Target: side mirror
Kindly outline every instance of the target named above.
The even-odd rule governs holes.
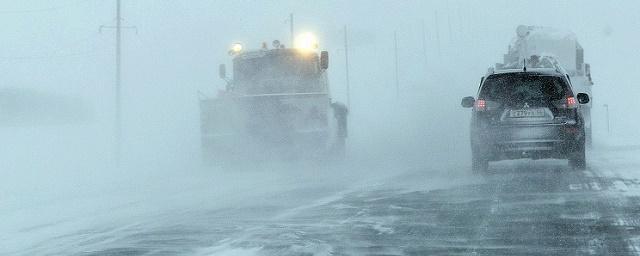
[[[462,107],[466,108],[470,108],[474,106],[475,101],[474,97],[468,96],[469,97],[464,97],[461,102]]]
[[[219,77],[222,79],[226,79],[226,68],[225,64],[220,64],[219,67]]]
[[[578,93],[577,95],[577,99],[580,104],[586,104],[590,102],[590,98],[588,94],[584,93]]]
[[[322,51],[320,57],[320,67],[323,71],[324,70],[328,69],[329,61],[329,56],[327,51]]]

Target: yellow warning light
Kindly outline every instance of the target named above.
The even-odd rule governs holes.
[[[314,34],[307,32],[297,36],[294,41],[294,48],[307,51],[317,50],[318,48],[318,42],[317,38]]]
[[[238,43],[234,43],[231,47],[231,52],[236,53],[236,54],[241,52],[243,48],[242,44]]]

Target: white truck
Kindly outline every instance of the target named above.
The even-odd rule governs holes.
[[[218,163],[242,161],[246,159],[254,160],[311,157],[343,154],[347,135],[347,110],[345,105],[331,101],[330,90],[327,78],[328,52],[322,51],[319,55],[316,49],[317,43],[312,49],[302,48],[286,48],[276,40],[270,50],[264,42],[261,49],[245,52],[241,44],[234,44],[229,52],[233,59],[233,73],[232,78],[227,77],[225,64],[220,65],[219,76],[227,82],[225,90],[219,91],[217,97],[207,97],[201,94],[200,101],[202,147],[205,161]]]
[[[565,31],[548,27],[531,26],[519,25],[516,30],[517,35],[509,45],[508,51],[504,56],[503,63],[496,64],[496,69],[511,68],[521,68],[524,62],[533,60],[535,61],[544,60],[558,64],[568,73],[572,86],[577,93],[587,93],[593,100],[593,95],[591,94],[593,83],[591,76],[590,64],[584,62],[584,50],[578,41],[576,35],[570,31]],[[591,111],[592,101],[582,107],[583,114],[585,121],[585,129],[587,140],[587,145],[591,146],[592,140],[592,132]]]

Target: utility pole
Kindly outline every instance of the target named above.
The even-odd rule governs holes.
[[[455,40],[453,35],[452,20],[451,21],[452,12],[450,6],[450,1],[445,1],[447,19],[448,37],[449,41],[448,46],[452,46],[451,45],[454,41]]]
[[[294,47],[294,18],[293,13],[290,13],[289,24],[290,22],[290,47]]]
[[[427,48],[426,37],[426,33],[425,22],[423,18],[422,23],[422,40],[423,56],[424,60],[425,70],[426,71],[428,67],[427,56]],[[426,72],[425,73],[426,75]]]
[[[122,108],[121,103],[121,0],[116,0],[116,53],[116,57],[115,100],[116,107],[115,118],[115,137],[116,141],[115,150],[115,155],[116,161],[119,165],[121,159],[122,139],[122,117],[121,112]]]
[[[452,29],[451,18],[451,14],[448,8],[447,10],[447,16],[448,34],[449,44],[452,44],[454,40],[453,37],[452,32],[453,34]]]
[[[610,134],[610,123],[609,112],[609,108],[608,104],[604,104],[603,107],[605,108],[606,114],[607,133],[609,136]]]
[[[434,12],[435,26],[436,40],[438,55],[439,58],[441,58],[441,51],[440,36],[439,29],[438,14],[437,10],[435,11]]]
[[[456,19],[458,22],[457,28],[458,36],[458,40],[461,41],[467,41],[462,38],[463,37],[469,34],[466,33],[466,20],[463,15],[462,12],[461,8],[459,3],[456,3]]]
[[[116,26],[100,26],[99,30],[101,34],[103,29],[115,29],[116,33],[115,38],[115,63],[116,67],[115,74],[115,86],[114,90],[115,98],[115,106],[114,135],[115,139],[114,148],[114,157],[116,164],[120,165],[122,144],[122,115],[121,84],[121,52],[122,38],[121,33],[123,28],[130,29],[136,29],[136,34],[138,29],[134,26],[122,26],[121,7],[121,0],[116,0]]]
[[[394,31],[394,42],[395,62],[395,75],[396,95],[396,100],[400,99],[399,98],[399,76],[398,53],[398,48],[397,31]]]
[[[347,104],[347,108],[350,108],[350,84],[349,65],[348,40],[347,31],[347,27],[348,26],[344,25],[344,38],[345,58],[345,63],[346,83],[346,88]]]

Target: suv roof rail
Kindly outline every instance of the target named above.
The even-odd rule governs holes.
[[[558,66],[555,66],[555,71],[558,73],[562,73]]]
[[[486,75],[490,75],[495,73],[495,68],[493,67],[489,67],[486,73]]]
[[[561,65],[555,57],[550,55],[533,55],[529,58],[520,58],[519,60],[508,63],[496,63],[495,70],[509,70],[507,69],[519,70],[523,72],[531,71],[531,69],[537,69],[544,68],[553,70],[558,73],[563,74],[567,72]]]

